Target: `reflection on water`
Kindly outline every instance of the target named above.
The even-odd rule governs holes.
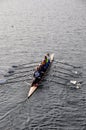
[[[36,0],[34,1],[30,0],[23,1],[25,0],[4,0],[0,2],[0,63],[0,130],[35,130],[33,129],[42,130],[85,130],[86,128],[86,81],[85,82],[86,74],[86,59],[85,55],[86,47],[85,49],[86,39],[86,2],[83,0],[53,0]],[[50,70],[44,79],[39,88],[28,101],[27,97],[30,85],[32,81],[34,69],[36,65],[38,65],[48,51],[50,53],[55,53],[55,59],[52,65]],[[79,89],[76,88],[79,87]]]

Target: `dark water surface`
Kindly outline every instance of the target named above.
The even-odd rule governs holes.
[[[86,0],[0,0],[0,130],[86,130],[86,69],[86,8]],[[52,65],[50,70],[44,79],[39,88],[30,99],[26,99],[30,86],[32,79],[32,75],[34,71],[34,67],[42,60],[45,53],[55,53],[55,59]],[[18,66],[15,68],[11,67],[14,65]],[[76,88],[78,85],[79,89]]]

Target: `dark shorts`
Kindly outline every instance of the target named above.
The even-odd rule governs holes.
[[[39,84],[40,78],[35,78],[32,84],[32,86],[37,84],[38,82]]]

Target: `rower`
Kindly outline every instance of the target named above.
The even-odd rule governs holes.
[[[45,56],[45,57],[45,61],[46,61],[45,67],[47,70],[48,65],[49,67],[48,60],[47,56]]]
[[[42,71],[45,72],[46,70],[46,59],[44,59],[41,63],[42,67]]]
[[[44,69],[47,69],[50,63],[50,61],[49,52],[46,56],[45,54],[44,60],[45,58],[45,62],[46,62],[44,67],[46,68]]]
[[[48,64],[50,64],[50,54],[48,52],[46,55],[48,60]]]
[[[39,67],[40,76],[42,77],[44,73],[44,68],[43,64],[40,64]]]
[[[34,78],[40,78],[40,74],[39,67],[37,67],[35,72],[34,73],[33,77],[34,75]]]
[[[31,86],[35,85],[38,86],[38,83],[41,78],[41,73],[40,75],[39,67],[37,67],[36,70],[33,75],[34,77],[34,79],[31,85]]]

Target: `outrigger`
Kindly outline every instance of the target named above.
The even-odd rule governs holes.
[[[32,83],[30,87],[29,93],[28,94],[28,98],[36,91],[39,86],[39,84],[42,80],[45,75],[46,71],[47,72],[51,65],[54,59],[54,53],[50,55],[50,63],[48,67],[41,78],[39,80],[36,84],[33,85],[34,80],[33,82],[32,80]]]

